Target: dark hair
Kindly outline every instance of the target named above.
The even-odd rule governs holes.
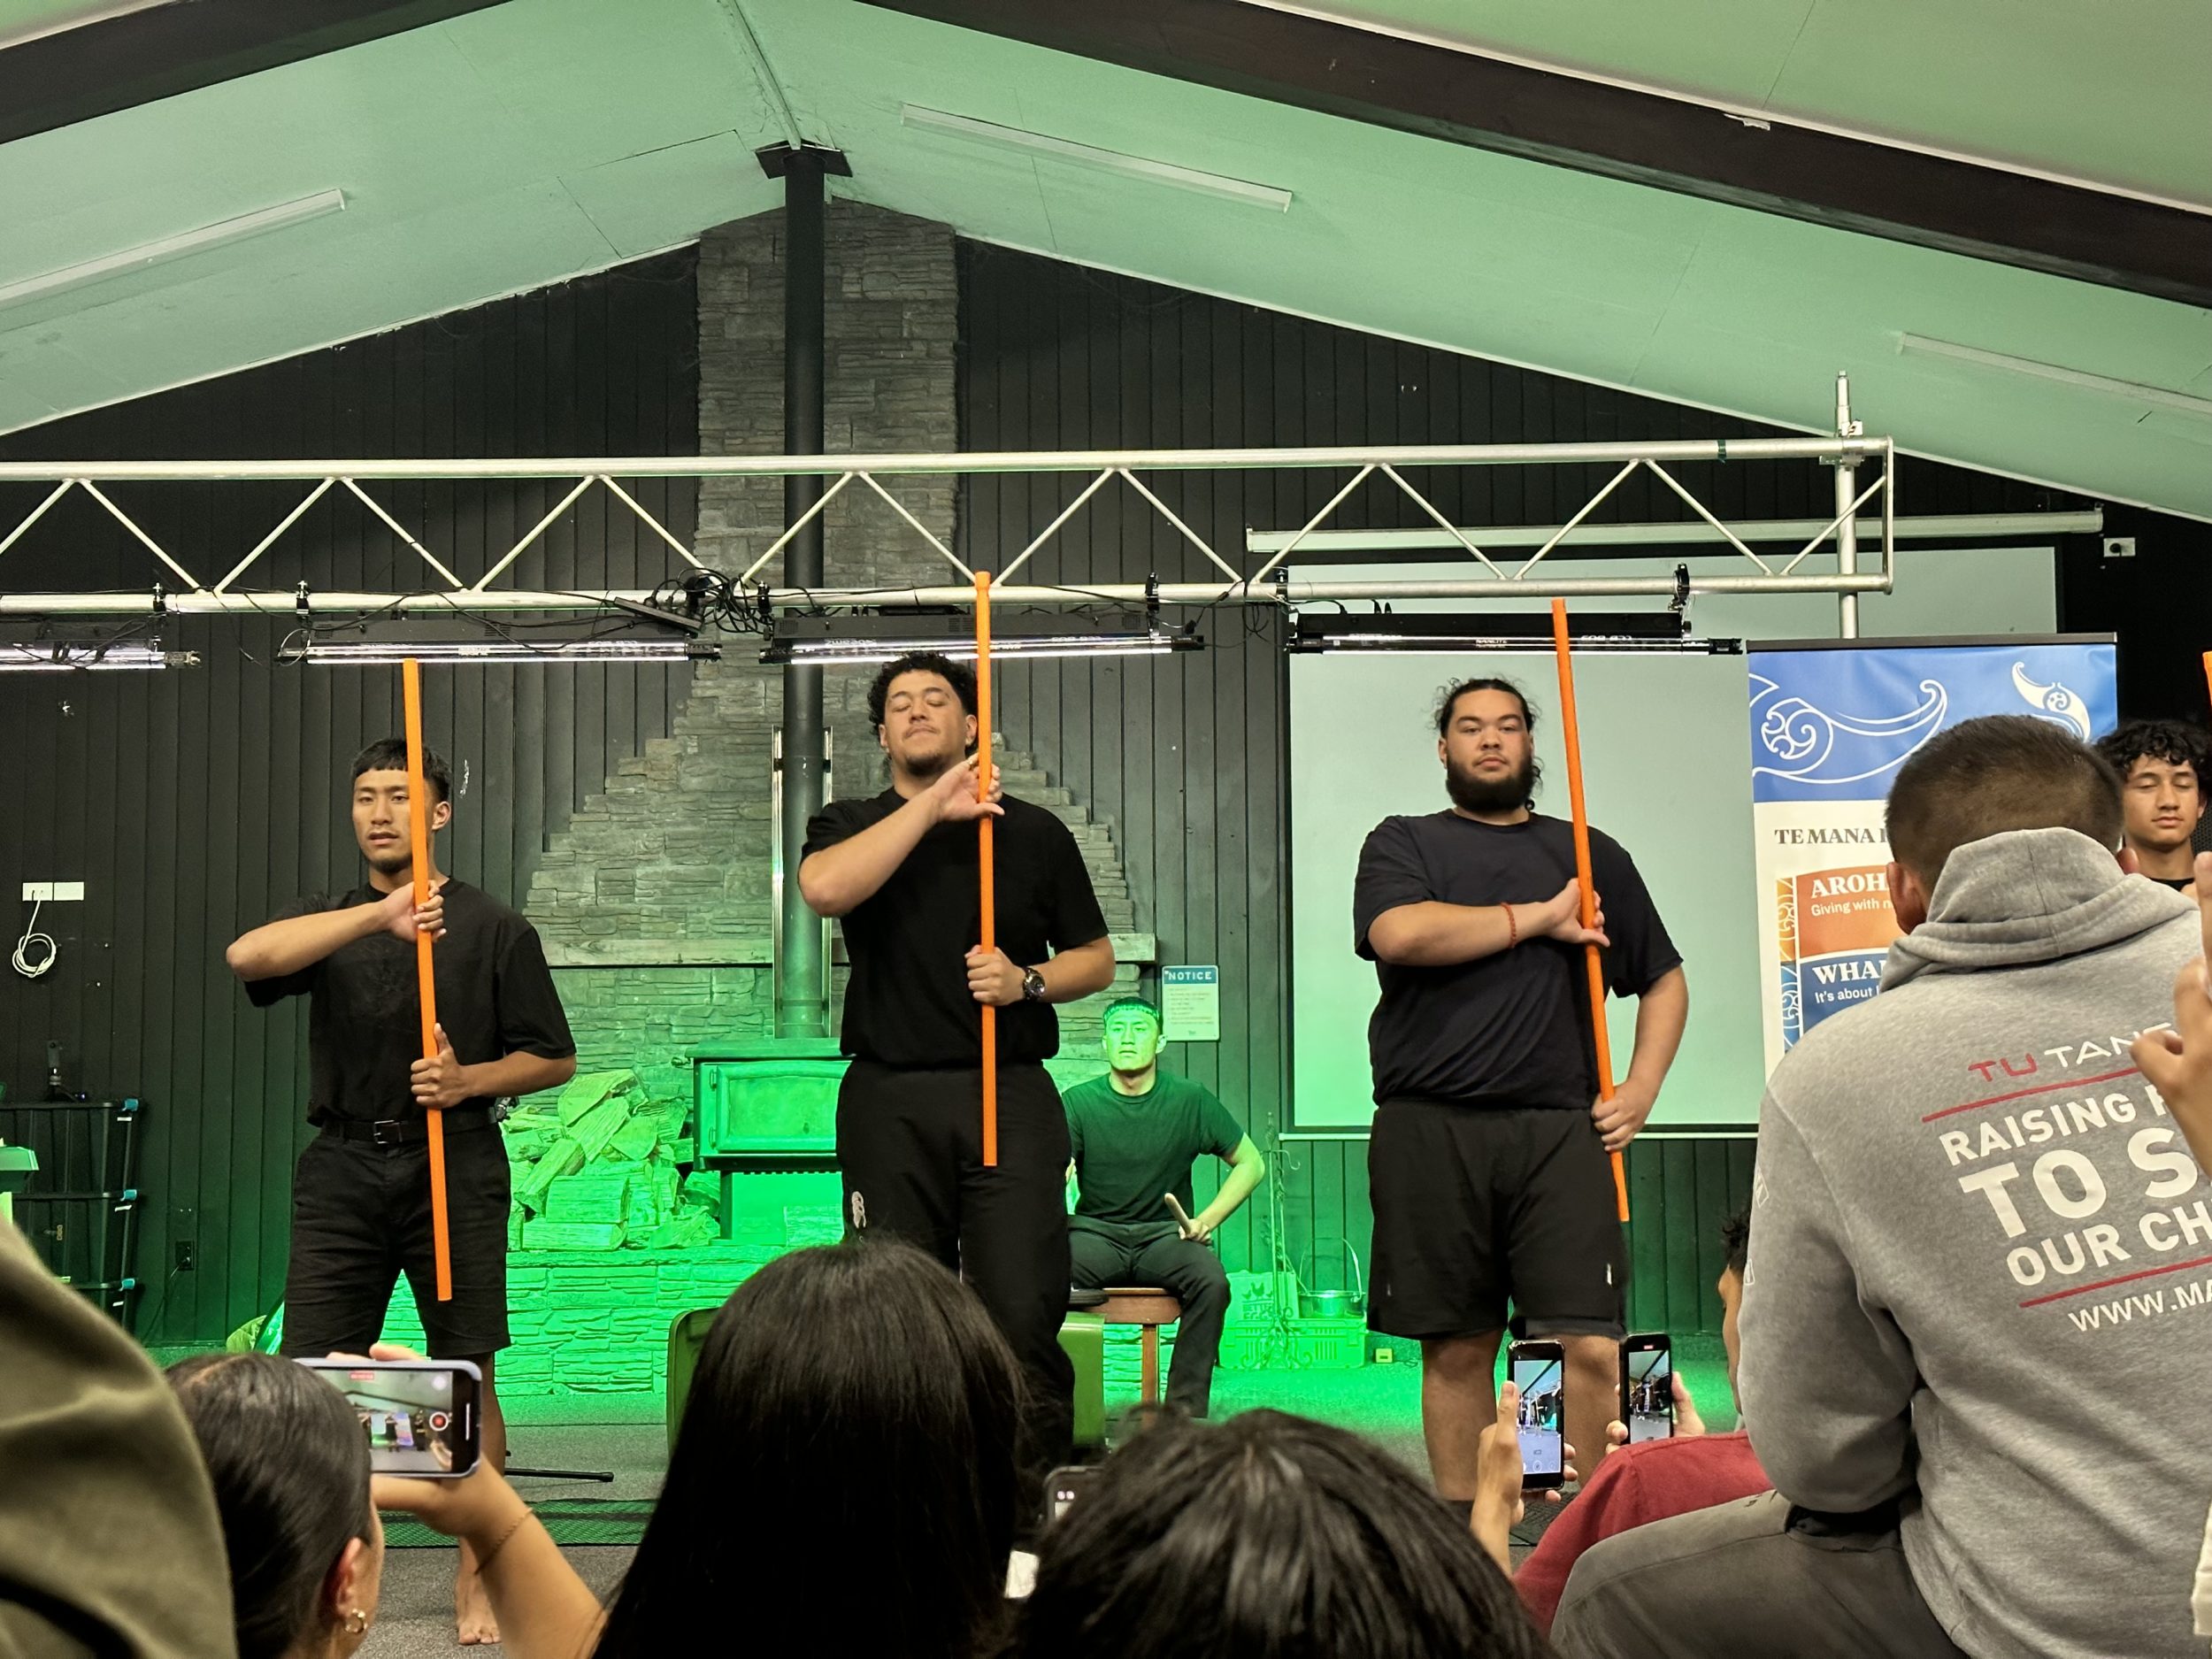
[[[975,673],[972,666],[933,651],[910,652],[884,665],[872,682],[867,703],[869,718],[872,727],[882,727],[886,716],[886,703],[890,687],[898,677],[910,672],[933,672],[946,680],[959,699],[965,713],[974,715],[977,711]]]
[[[1095,1482],[1044,1535],[1034,1590],[1018,1615],[1007,1655],[1023,1659],[1431,1659],[1431,1655],[1530,1657],[1551,1653],[1528,1620],[1509,1582],[1478,1546],[1465,1523],[1387,1454],[1359,1435],[1275,1410],[1252,1410],[1221,1424],[1168,1419],[1112,1455]]]
[[[2124,722],[2095,745],[2097,750],[2114,768],[2124,786],[2137,761],[2147,758],[2190,767],[2201,789],[2208,782],[2208,746],[2212,741],[2203,729],[2186,722],[2161,719],[2138,719]]]
[[[276,1659],[315,1628],[324,1586],[349,1540],[371,1535],[370,1448],[357,1414],[339,1390],[323,1378],[288,1360],[251,1352],[199,1355],[172,1365],[165,1374],[191,1427],[211,1479],[228,1555],[239,1659]]]
[[[353,760],[350,777],[357,780],[369,771],[408,771],[407,746],[403,739],[395,737],[376,741],[363,749]],[[436,803],[451,800],[451,774],[445,760],[426,747],[423,756],[425,780]]]
[[[1525,728],[1532,734],[1536,726],[1536,717],[1523,689],[1510,680],[1496,677],[1479,677],[1467,680],[1444,688],[1440,695],[1435,711],[1435,720],[1438,737],[1442,738],[1448,735],[1457,702],[1462,696],[1476,691],[1494,690],[1511,695],[1519,703]]]
[[[1724,1256],[1724,1271],[1734,1273],[1740,1280],[1747,1271],[1748,1246],[1752,1219],[1750,1208],[1747,1204],[1725,1219],[1722,1225],[1721,1235]]]
[[[979,1299],[933,1258],[898,1242],[858,1237],[835,1246],[795,1250],[762,1267],[726,1302],[708,1334],[655,1512],[608,1614],[597,1655],[657,1655],[687,1644],[704,1607],[739,1609],[749,1646],[766,1653],[817,1649],[830,1628],[841,1651],[967,1658],[1000,1617],[1018,1504],[1016,1460],[1021,1383],[1014,1358]],[[820,1601],[824,1550],[833,1553],[846,1593],[827,1609]]]
[[[1152,1019],[1156,1030],[1164,1034],[1164,1015],[1160,1008],[1149,1000],[1141,995],[1124,995],[1107,1004],[1101,1016],[1102,1025],[1118,1012],[1131,1010],[1141,1011]]]
[[[2071,828],[2110,849],[2119,847],[2123,822],[2119,779],[2106,758],[2052,721],[2020,714],[1972,718],[1936,734],[1901,765],[1886,801],[1886,834],[1895,858],[1933,889],[1952,852],[1962,846],[2003,832],[2055,827]]]

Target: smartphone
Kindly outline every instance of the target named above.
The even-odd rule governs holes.
[[[1664,1333],[1630,1334],[1622,1341],[1620,1356],[1620,1397],[1630,1445],[1672,1437],[1675,1428],[1672,1369],[1670,1338]]]
[[[480,1458],[480,1371],[472,1363],[434,1360],[372,1361],[344,1359],[303,1360],[296,1362],[323,1377],[342,1394],[357,1413],[370,1448],[373,1474],[434,1479],[460,1478],[473,1472]]]
[[[1047,1479],[1045,1516],[1048,1524],[1060,1519],[1100,1472],[1095,1467],[1064,1466],[1052,1471]]]
[[[1518,1391],[1518,1435],[1524,1473],[1524,1486],[1532,1489],[1557,1489],[1564,1483],[1563,1426],[1564,1407],[1563,1347],[1559,1341],[1531,1340],[1513,1342],[1508,1353],[1509,1377]]]

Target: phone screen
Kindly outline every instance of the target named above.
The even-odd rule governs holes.
[[[1096,1470],[1089,1467],[1066,1466],[1052,1471],[1047,1480],[1047,1517],[1048,1521],[1056,1521],[1065,1514],[1096,1475]]]
[[[1663,1340],[1651,1348],[1629,1347],[1624,1351],[1624,1408],[1626,1414],[1630,1444],[1671,1437],[1674,1429],[1671,1346]]]
[[[1509,1362],[1510,1379],[1519,1392],[1518,1435],[1524,1473],[1531,1479],[1560,1476],[1563,1468],[1563,1360],[1558,1354],[1533,1355],[1516,1350]]]
[[[438,1478],[463,1476],[473,1471],[479,1458],[479,1435],[475,1418],[478,1377],[473,1365],[424,1362],[322,1362],[306,1363],[342,1392],[357,1413],[372,1452],[372,1470],[376,1474]]]

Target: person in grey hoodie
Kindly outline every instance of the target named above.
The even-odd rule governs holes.
[[[2212,1201],[2162,1099],[2131,1064],[2130,1043],[2168,1020],[2176,972],[2199,949],[2194,907],[2132,871],[2121,845],[2119,783],[2107,763],[2056,726],[2022,716],[1966,721],[1932,739],[1901,768],[1887,803],[1891,898],[1906,934],[1893,946],[1878,996],[1818,1025],[1775,1070],[1763,1104],[1751,1253],[1740,1320],[1743,1417],[1777,1493],[1626,1532],[1586,1554],[1569,1580],[1553,1639],[1569,1655],[1967,1655],[1978,1659],[2201,1659],[2187,1597],[2212,1479],[2212,1442],[2196,1422],[2212,1338]]]

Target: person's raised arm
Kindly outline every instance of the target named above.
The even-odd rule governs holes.
[[[580,1659],[595,1644],[603,1616],[600,1604],[528,1507],[490,1463],[459,1480],[438,1480],[377,1477],[371,1483],[377,1509],[411,1513],[435,1530],[470,1545],[500,1630],[503,1650],[517,1659]]]
[[[2133,1042],[2131,1056],[2163,1101],[2200,1166],[2212,1171],[2212,974],[2207,972],[2212,958],[2212,853],[2205,853],[2195,859],[2193,889],[2200,909],[2203,953],[2180,969],[2173,986],[2174,1027],[2146,1033]]]
[[[377,902],[277,919],[251,930],[234,941],[226,952],[226,962],[239,979],[247,983],[297,973],[349,943],[385,932],[411,944],[419,929],[435,938],[443,936],[442,893],[434,887],[426,903],[419,910],[413,902],[411,887],[401,887]]]
[[[872,896],[892,876],[927,832],[940,823],[972,821],[985,815],[1003,816],[1003,809],[997,803],[1002,790],[995,776],[990,802],[978,800],[976,757],[949,769],[887,818],[856,834],[806,856],[798,870],[798,886],[805,902],[818,915],[829,918],[844,916]]]
[[[1608,944],[1601,910],[1596,929],[1583,929],[1579,920],[1579,881],[1572,880],[1550,899],[1508,905],[1467,906],[1431,900],[1396,906],[1377,916],[1367,930],[1367,941],[1376,959],[1399,966],[1454,966],[1500,953],[1536,938],[1552,938],[1571,945]]]

